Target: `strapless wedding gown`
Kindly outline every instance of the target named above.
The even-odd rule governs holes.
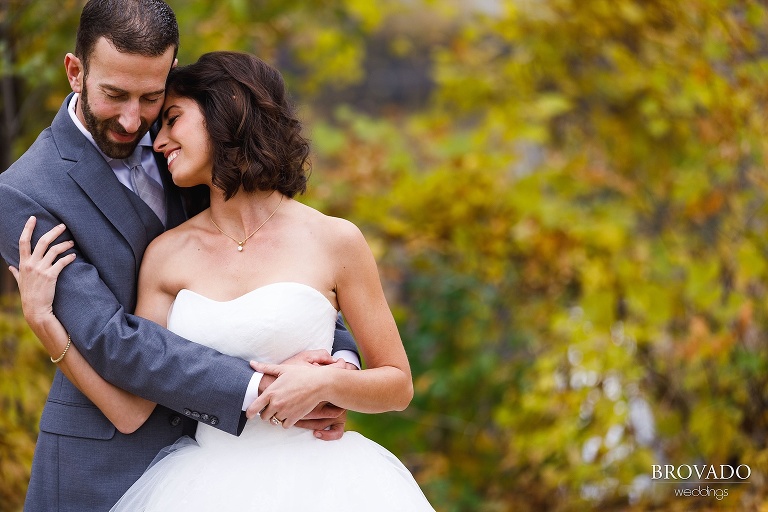
[[[314,438],[312,431],[295,427],[286,429],[255,418],[248,421],[241,435],[237,437],[203,424],[197,425],[196,442],[186,437],[168,449],[169,454],[150,467],[111,510],[116,511],[267,511],[271,512],[314,511],[433,511],[408,469],[386,449],[355,432],[346,432],[339,441],[324,441]],[[231,301],[215,301],[188,290],[180,290],[169,313],[168,328],[186,338],[234,356],[266,362],[278,363],[301,351],[321,348],[331,351],[337,312],[323,294],[308,286],[296,283],[282,282],[261,287]]]

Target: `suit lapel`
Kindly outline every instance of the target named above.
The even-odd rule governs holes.
[[[126,189],[117,179],[114,173],[98,152],[94,151],[95,157],[86,156],[78,162],[69,170],[69,174],[94,204],[125,239],[131,247],[138,266],[144,251],[149,242],[148,236],[144,223],[128,196],[131,192]]]
[[[72,161],[74,165],[68,170],[68,174],[130,245],[138,266],[149,239],[143,223],[127,195],[129,191],[120,183],[112,170],[101,155],[77,128],[69,117],[67,107],[72,97],[70,93],[55,117],[51,126],[53,137],[62,159]]]

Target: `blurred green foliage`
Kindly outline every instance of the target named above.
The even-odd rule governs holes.
[[[349,218],[362,227],[373,249],[413,367],[416,397],[405,413],[351,417],[350,424],[394,451],[411,468],[435,507],[440,511],[721,510],[765,510],[768,506],[766,299],[768,293],[765,123],[768,118],[768,7],[757,0],[565,0],[470,2],[429,0],[368,3],[345,0],[261,2],[172,0],[182,28],[182,64],[205,51],[225,48],[252,51],[281,66],[301,107],[314,145],[314,172],[306,201],[329,214]],[[16,62],[3,62],[26,88],[22,98],[45,98],[45,109],[27,110],[16,148],[17,155],[49,120],[66,90],[63,72],[54,67],[73,40],[78,1],[42,19],[35,14],[48,1],[18,2],[19,10],[3,14],[14,26]],[[383,43],[395,59],[429,58],[427,100],[404,108],[393,102],[361,106],[347,100],[356,86],[374,90],[385,73],[370,68],[374,43]],[[731,486],[726,500],[675,498],[671,486],[650,481],[652,464],[747,464],[753,470],[749,485]],[[31,451],[28,445],[9,458],[17,479],[1,479],[0,496],[17,496],[22,490]],[[11,354],[29,338],[0,329]],[[4,400],[19,401],[40,383],[13,387]],[[13,371],[49,376],[34,358]],[[0,446],[7,445],[5,417],[0,422]],[[44,41],[31,35],[44,29],[52,35]]]

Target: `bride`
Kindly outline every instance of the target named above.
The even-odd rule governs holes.
[[[306,189],[308,142],[302,136],[279,72],[252,55],[230,52],[214,52],[170,73],[155,150],[164,154],[174,182],[181,187],[208,186],[211,207],[151,243],[141,265],[137,313],[193,341],[251,361],[254,369],[277,377],[247,411],[249,420],[241,436],[235,437],[200,422],[195,441],[185,438],[165,450],[112,509],[121,511],[212,510],[395,510],[412,511],[433,510],[408,470],[392,453],[357,433],[348,431],[339,441],[322,442],[294,424],[322,402],[369,414],[406,408],[413,395],[411,373],[401,339],[383,293],[374,258],[358,227],[345,220],[327,216],[292,199]],[[145,419],[156,405],[111,386],[93,371],[74,346],[67,345],[67,333],[51,312],[56,277],[75,255],[60,256],[72,247],[68,242],[47,247],[64,227],[54,228],[31,250],[34,221],[30,219],[19,241],[23,272],[12,270],[23,286],[25,314],[34,314],[46,325],[42,332],[65,347],[74,382],[111,418]],[[296,366],[275,364],[300,351],[331,348],[337,311],[341,309],[353,332],[367,368],[351,372],[338,366]]]

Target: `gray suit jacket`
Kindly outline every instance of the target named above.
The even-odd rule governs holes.
[[[40,430],[25,507],[26,511],[107,511],[147,467],[161,448],[173,443],[182,433],[188,418],[207,423],[235,435],[241,432],[245,419],[240,407],[253,372],[245,361],[222,354],[179,337],[149,321],[132,315],[136,302],[138,270],[147,244],[165,229],[147,205],[119,182],[101,155],[73,124],[67,111],[69,95],[48,129],[44,130],[25,154],[0,176],[0,253],[8,264],[18,265],[18,239],[28,216],[35,215],[38,220],[33,241],[56,224],[64,222],[69,230],[61,238],[74,238],[77,257],[60,275],[53,310],[70,334],[73,342],[95,369],[113,384],[163,405],[158,405],[147,422],[133,434],[123,436],[83,394],[57,370],[40,422]],[[165,183],[168,215],[166,224],[170,229],[185,220],[181,199],[168,174],[163,158],[158,160]],[[354,343],[347,331],[337,332],[335,348],[354,349]]]

